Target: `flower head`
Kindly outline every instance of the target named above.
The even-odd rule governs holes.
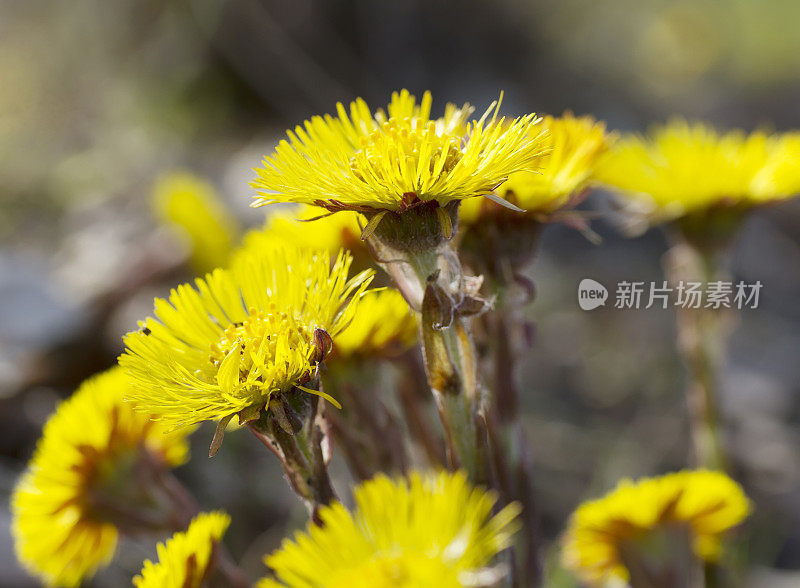
[[[697,213],[701,214],[715,208],[745,208],[790,197],[800,188],[800,164],[787,155],[785,149],[791,147],[784,137],[758,132],[747,134],[741,131],[721,133],[702,123],[691,124],[677,118],[664,126],[656,127],[648,138],[629,136],[619,141],[597,174],[600,181],[626,194],[643,209],[652,222],[668,221]],[[768,170],[780,167],[781,180],[773,179]]]
[[[343,211],[337,214],[324,213],[319,207],[303,205],[286,209],[277,209],[270,212],[262,228],[250,231],[243,237],[244,248],[249,249],[268,248],[277,246],[286,246],[315,251],[325,250],[333,258],[343,249],[351,253],[353,257],[353,271],[360,271],[374,266],[365,242],[360,239],[363,223],[358,213],[350,211]]]
[[[331,215],[321,215],[319,207],[309,206],[302,206],[286,210],[277,210],[269,215],[263,229],[251,231],[244,238],[245,246],[259,247],[268,246],[268,242],[279,242],[304,249],[327,251],[332,256],[337,255],[340,249],[346,249],[355,255],[362,250],[366,253],[366,246],[360,239],[361,229],[357,213],[348,211]],[[259,246],[252,242],[259,241]]]
[[[140,574],[134,578],[133,583],[136,588],[199,588],[207,575],[215,544],[219,542],[230,524],[230,516],[221,512],[199,513],[192,521],[186,531],[177,533],[165,542],[157,544],[158,564],[146,559]]]
[[[751,186],[755,201],[765,201],[778,200],[787,196],[800,194],[800,132],[795,131],[786,133],[773,140],[771,156],[765,166],[755,175]]]
[[[249,246],[236,254],[230,270],[219,269],[195,281],[195,288],[186,283],[173,290],[168,300],[155,299],[155,318],[148,318],[137,332],[130,333],[124,338],[126,349],[119,362],[131,375],[134,390],[129,395],[142,409],[154,413],[161,422],[173,427],[226,418],[239,414],[241,423],[251,419],[244,415],[257,415],[273,398],[302,386],[313,378],[316,367],[330,349],[330,338],[335,338],[354,317],[359,299],[371,280],[373,272],[367,270],[348,280],[351,256],[341,251],[332,264],[326,252],[312,252],[289,247],[254,248]]]
[[[469,105],[459,108],[449,104],[442,119],[430,119],[432,98],[429,92],[425,93],[420,103],[406,90],[393,94],[387,109],[373,113],[361,98],[350,104],[349,112],[340,102],[337,106],[337,116],[317,116],[288,132],[288,140],[281,141],[273,154],[265,158],[253,185],[260,193],[255,205],[285,202],[314,204],[335,211],[347,209],[364,211],[383,210],[398,212],[418,202],[436,201],[440,206],[470,197],[489,194],[513,172],[535,168],[542,153],[542,141],[533,130],[540,120],[533,113],[508,122],[498,115],[499,104],[493,104],[477,122],[467,122],[473,110]]]
[[[156,213],[161,221],[177,229],[186,239],[190,246],[192,267],[199,272],[205,272],[227,264],[232,253],[238,230],[236,221],[230,215],[219,200],[213,187],[205,180],[187,172],[173,172],[160,178],[155,185],[153,193],[153,205]]]
[[[573,570],[585,581],[593,585],[603,585],[611,581],[628,581],[629,573],[622,554],[660,531],[677,529],[688,532],[694,554],[705,561],[715,561],[721,556],[721,540],[724,534],[743,520],[749,512],[749,503],[741,488],[723,473],[705,470],[680,472],[654,478],[646,478],[634,483],[629,480],[622,480],[617,489],[600,499],[582,504],[572,515],[564,538],[563,559],[565,566]]]
[[[334,355],[338,358],[371,358],[399,353],[417,342],[417,320],[398,291],[391,288],[384,288],[367,292],[360,301],[359,309],[348,326],[337,338],[334,348]],[[341,248],[348,249],[354,255],[354,263],[362,262],[366,266],[368,256],[364,242],[359,239],[360,229],[357,218],[357,213],[348,211],[319,218],[319,208],[308,206],[296,211],[277,212],[270,215],[263,229],[251,231],[244,238],[244,249],[257,249],[273,247],[279,244],[306,249],[327,251],[335,256]]]
[[[523,209],[528,216],[543,217],[565,206],[588,186],[600,159],[606,152],[609,146],[609,137],[606,133],[604,124],[589,116],[577,117],[568,112],[561,117],[545,116],[541,126],[546,135],[545,144],[550,144],[550,149],[542,158],[538,172],[530,171],[521,171],[511,174],[506,182],[499,186],[495,192],[505,200]],[[459,215],[460,222],[469,225],[480,221],[483,216],[494,211],[503,211],[499,204],[486,199],[471,199],[462,203]]]
[[[71,398],[62,403],[47,423],[30,464],[15,489],[11,501],[15,546],[20,562],[49,586],[75,586],[109,562],[115,552],[118,530],[106,504],[109,495],[113,498],[118,489],[134,487],[134,465],[145,451],[149,458],[165,466],[175,466],[186,460],[188,449],[183,433],[165,434],[164,427],[152,422],[147,415],[138,413],[122,399],[128,388],[127,376],[117,367],[85,381]]]
[[[409,479],[393,480],[381,475],[363,484],[354,491],[356,507],[354,514],[338,503],[321,509],[322,526],[310,525],[306,532],[298,533],[293,541],[286,539],[281,548],[264,560],[278,578],[261,580],[259,588],[309,588],[320,586],[331,588],[391,588],[426,586],[449,588],[484,585],[488,576],[494,583],[498,575],[488,568],[493,557],[511,544],[518,507],[514,504],[491,516],[495,498],[491,493],[471,487],[463,474],[441,473],[434,476],[412,474]]]

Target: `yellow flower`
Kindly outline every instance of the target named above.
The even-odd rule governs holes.
[[[83,578],[93,575],[97,569],[109,563],[114,553],[118,532],[101,497],[133,483],[133,466],[144,451],[163,466],[176,466],[187,459],[188,448],[183,434],[165,434],[164,428],[152,422],[147,415],[138,413],[122,399],[128,387],[127,377],[118,367],[85,381],[71,398],[62,403],[47,423],[30,464],[14,491],[11,501],[13,534],[18,557],[28,570],[50,586],[77,586]]]
[[[671,528],[684,528],[689,534],[695,556],[707,561],[717,561],[721,554],[721,540],[724,534],[743,520],[749,512],[749,502],[738,484],[721,472],[700,470],[680,472],[633,482],[627,479],[620,482],[617,489],[600,499],[582,504],[572,515],[564,538],[563,563],[589,584],[600,585],[615,581],[628,581],[629,573],[622,560],[622,551],[653,534]]]
[[[354,317],[359,298],[371,281],[374,272],[367,270],[348,280],[351,256],[341,251],[332,265],[328,254],[285,247],[242,249],[235,257],[230,270],[219,269],[195,281],[196,287],[186,284],[173,289],[168,300],[155,299],[155,318],[148,318],[137,332],[129,333],[124,340],[126,349],[119,362],[133,378],[133,391],[128,395],[144,409],[155,414],[159,420],[172,427],[231,417],[240,412],[240,422],[255,417],[274,395],[287,393],[312,379],[317,364],[329,350],[327,334],[334,339]]]
[[[348,211],[319,218],[324,211],[314,206],[304,206],[287,210],[277,210],[269,215],[263,229],[251,231],[244,237],[245,247],[269,246],[268,242],[274,240],[305,249],[326,251],[332,256],[337,255],[340,249],[345,249],[356,255],[362,251],[366,252],[366,246],[360,238],[361,230],[357,213]],[[250,243],[259,240],[261,245]]]
[[[542,158],[539,173],[531,171],[514,172],[496,191],[499,196],[525,210],[528,216],[545,216],[567,205],[571,199],[586,188],[592,178],[598,162],[609,146],[609,139],[604,124],[588,116],[576,117],[567,111],[562,117],[545,116],[541,126],[548,134],[546,140],[552,149]],[[498,210],[499,204],[483,199],[470,199],[462,203],[459,215],[460,223],[471,224],[478,222],[483,214],[492,210]]]
[[[133,583],[136,588],[199,588],[202,584],[213,553],[214,544],[219,542],[230,524],[230,517],[222,512],[199,513],[192,521],[186,531],[177,533],[165,542],[157,544],[158,564],[146,559],[140,574],[134,578]]]
[[[291,208],[271,210],[262,228],[249,231],[244,237],[243,242],[246,249],[268,248],[278,246],[286,246],[315,251],[326,251],[334,258],[342,248],[348,251],[354,256],[354,267],[367,269],[372,265],[366,245],[360,238],[362,229],[359,223],[359,215],[351,211],[343,211],[337,214],[329,214],[314,206],[305,205]]]
[[[373,268],[374,262],[366,244],[360,237],[363,227],[366,223],[362,215],[352,211],[343,211],[336,214],[326,213],[318,207],[309,205],[276,208],[269,213],[262,228],[249,231],[243,238],[244,248],[267,248],[279,245],[317,251],[325,250],[334,258],[342,248],[353,255],[353,272]],[[382,276],[376,276],[376,281],[380,280]]]
[[[370,358],[395,355],[415,345],[418,339],[418,322],[416,316],[411,311],[406,301],[398,291],[393,289],[383,289],[369,292],[362,299],[359,310],[351,323],[337,338],[334,349],[335,356],[343,358]]]
[[[286,539],[279,550],[265,558],[265,562],[274,572],[277,579],[262,579],[258,588],[394,588],[428,586],[447,588],[492,584],[497,581],[498,572],[488,567],[496,554],[510,545],[516,527],[515,518],[520,510],[514,504],[491,516],[495,498],[491,493],[471,487],[462,473],[443,473],[435,475],[412,474],[409,479],[392,480],[381,474],[354,490],[356,508],[353,514],[338,503],[320,509],[323,526],[310,525],[306,532],[297,532],[294,541]]]
[[[763,132],[745,133],[739,130],[722,134],[702,123],[691,124],[677,118],[665,126],[656,127],[648,138],[631,135],[618,142],[598,172],[600,181],[626,194],[643,208],[646,215],[654,222],[671,220],[715,207],[750,207],[760,203],[784,199],[794,195],[800,185],[800,165],[781,150],[788,145],[780,135],[771,136]],[[782,160],[784,164],[779,173],[784,179],[773,181],[764,169],[776,166]]]
[[[396,354],[415,344],[417,340],[418,321],[398,291],[390,288],[368,292],[361,300],[359,310],[347,328],[338,336],[334,346],[335,356],[339,358],[371,357]],[[342,247],[354,253],[356,263],[361,260],[365,266],[367,253],[364,243],[359,237],[361,231],[355,212],[346,211],[307,222],[301,222],[320,216],[319,208],[305,205],[301,210],[278,211],[270,215],[263,229],[249,232],[244,239],[244,248],[257,250],[283,244],[306,249],[325,250],[334,256]]]
[[[772,155],[766,165],[756,175],[752,184],[753,193],[756,200],[768,201],[778,199],[784,196],[800,194],[800,132],[790,132],[779,136],[773,143]]]
[[[155,185],[153,193],[153,205],[156,213],[161,221],[178,229],[186,239],[191,248],[191,262],[194,269],[202,273],[227,264],[237,238],[238,229],[236,221],[227,211],[217,196],[213,187],[205,180],[186,172],[173,172],[160,178]]]
[[[337,106],[337,116],[317,116],[288,132],[289,139],[281,141],[273,154],[265,158],[252,185],[260,191],[255,206],[279,202],[299,202],[325,207],[332,211],[349,209],[369,212],[375,209],[400,211],[417,202],[436,201],[441,207],[452,201],[489,194],[513,172],[536,168],[542,152],[542,142],[534,130],[540,119],[532,114],[507,122],[498,116],[499,104],[493,104],[479,120],[467,123],[473,109],[466,104],[462,109],[449,104],[442,119],[430,119],[431,95],[427,91],[419,104],[407,90],[394,93],[385,113],[381,108],[373,114],[361,98],[350,104],[349,114],[341,102]]]

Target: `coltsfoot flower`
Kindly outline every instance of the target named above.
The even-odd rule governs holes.
[[[507,506],[493,517],[492,510],[496,500],[491,493],[471,487],[462,473],[441,473],[434,476],[414,473],[407,479],[392,480],[381,474],[354,490],[355,512],[351,513],[339,503],[320,509],[322,526],[310,525],[305,532],[296,533],[294,541],[286,539],[281,548],[264,559],[277,579],[262,579],[258,588],[317,588],[414,588],[422,586],[435,586],[445,588],[492,585],[502,576],[499,570],[489,567],[494,556],[510,545],[516,527],[517,505]]]
[[[245,246],[250,246],[250,241],[260,241],[259,245],[253,244],[253,247],[269,246],[269,242],[275,240],[304,249],[325,250],[333,257],[342,249],[348,250],[355,255],[357,251],[366,250],[364,243],[360,239],[361,229],[357,212],[343,212],[339,214],[327,215],[316,206],[301,206],[286,210],[276,210],[269,215],[263,229],[251,231],[244,238]]]
[[[647,138],[631,134],[619,141],[598,172],[598,180],[622,192],[638,207],[651,224],[703,213],[716,209],[746,209],[757,205],[781,200],[795,195],[800,187],[800,164],[788,154],[793,148],[785,136],[756,132],[749,134],[739,130],[721,133],[702,123],[689,123],[681,119],[675,119],[666,125],[655,127]]]
[[[535,129],[535,133],[546,132],[545,144],[551,147],[542,158],[537,172],[522,171],[511,174],[506,182],[500,185],[495,191],[500,197],[524,210],[526,216],[546,220],[548,215],[566,206],[584,191],[592,179],[599,160],[607,152],[610,140],[605,128],[605,123],[597,121],[590,116],[576,117],[569,111],[560,117],[545,116],[541,125]],[[484,221],[485,216],[498,212],[504,213],[505,209],[496,203],[486,199],[470,199],[463,202],[459,214],[460,223],[468,225]]]
[[[524,212],[511,210],[489,199],[471,199],[463,202],[459,210],[460,246],[462,257],[470,267],[488,277],[491,282],[506,282],[531,262],[537,250],[541,232],[546,223],[561,220],[593,237],[586,220],[577,213],[564,210],[576,205],[585,195],[601,157],[606,153],[611,139],[605,132],[605,124],[587,116],[576,118],[569,112],[560,117],[546,116],[542,126],[547,134],[546,141],[551,147],[542,160],[539,172],[523,171],[512,174],[495,192],[501,199],[521,208]]]
[[[173,172],[163,176],[156,182],[153,192],[153,207],[160,220],[178,230],[186,240],[190,248],[192,267],[197,271],[203,273],[227,264],[233,251],[238,231],[237,222],[227,211],[220,201],[212,185],[205,180],[187,172]]]
[[[637,481],[623,480],[614,491],[600,499],[582,504],[572,515],[565,534],[562,554],[564,565],[575,572],[582,580],[592,585],[601,586],[612,583],[623,584],[631,578],[625,559],[641,560],[641,554],[659,533],[681,533],[685,535],[695,556],[706,561],[717,561],[722,553],[721,541],[726,532],[743,521],[750,509],[749,502],[738,484],[721,472],[700,470],[680,472]]]
[[[317,207],[309,205],[302,205],[285,209],[276,209],[270,212],[262,228],[249,231],[243,238],[244,248],[267,248],[279,245],[317,251],[325,250],[334,258],[342,248],[353,255],[352,271],[361,271],[374,267],[366,243],[359,238],[366,222],[360,214],[350,211],[343,211],[337,214],[329,214]],[[380,280],[380,276],[376,276],[376,280]]]
[[[508,121],[498,115],[499,104],[492,104],[478,121],[467,122],[473,110],[468,104],[461,108],[448,105],[442,118],[430,119],[432,96],[427,91],[419,104],[407,90],[394,93],[386,111],[380,109],[373,113],[362,99],[351,102],[349,111],[339,102],[336,116],[317,116],[288,132],[288,140],[281,141],[273,154],[265,158],[252,185],[260,192],[255,206],[279,202],[294,202],[312,204],[336,211],[349,209],[366,212],[382,210],[400,212],[416,204],[434,201],[442,208],[450,202],[489,194],[513,172],[536,169],[543,150],[542,140],[534,130],[540,119],[532,114]]]
[[[122,400],[128,388],[128,378],[118,367],[85,381],[71,398],[62,403],[47,423],[30,464],[18,483],[11,498],[12,528],[17,555],[26,568],[49,586],[76,586],[112,560],[119,532],[117,523],[124,515],[114,509],[121,499],[126,509],[136,506],[138,487],[135,469],[140,460],[165,467],[173,467],[184,462],[189,454],[184,432],[166,434],[164,427],[151,421],[148,415],[133,411],[132,405]]]
[[[755,200],[764,201],[778,200],[787,196],[800,194],[800,132],[795,131],[784,133],[774,140],[770,158],[766,165],[756,174],[751,186]]]
[[[133,583],[136,588],[199,588],[208,577],[208,572],[215,546],[221,539],[230,524],[230,517],[222,512],[199,513],[192,521],[185,532],[178,532],[165,542],[157,545],[158,562],[145,561],[140,574],[134,578]]]
[[[418,321],[399,292],[391,288],[383,288],[368,292],[361,300],[359,309],[346,329],[337,337],[334,350],[336,358],[363,359],[395,355],[414,345],[418,337]],[[273,247],[280,244],[303,249],[325,250],[335,256],[340,249],[346,249],[353,254],[354,264],[367,267],[370,261],[364,242],[359,239],[361,230],[356,213],[347,211],[319,218],[320,208],[304,205],[300,210],[277,211],[269,216],[263,229],[249,232],[244,239],[244,249],[257,249]]]
[[[124,339],[126,349],[119,361],[132,378],[133,389],[129,396],[142,409],[157,415],[158,420],[169,427],[185,426],[203,421],[229,419],[238,413],[240,423],[254,420],[272,399],[299,389],[336,401],[323,393],[303,387],[314,377],[317,367],[330,350],[331,343],[353,318],[360,298],[372,279],[374,271],[365,271],[348,280],[351,255],[341,251],[332,264],[327,252],[312,252],[290,247],[249,248],[237,252],[230,270],[219,269],[195,281],[195,288],[186,283],[173,290],[168,300],[155,299],[155,316],[141,323],[139,331],[130,333]]]

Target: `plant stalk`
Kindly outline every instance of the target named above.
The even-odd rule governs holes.
[[[492,447],[493,468],[497,473],[499,490],[506,502],[517,501],[522,505],[523,527],[518,537],[517,552],[520,580],[522,586],[537,586],[541,584],[542,571],[540,555],[539,516],[533,485],[533,469],[527,436],[520,418],[520,392],[518,384],[518,361],[521,354],[519,332],[523,327],[523,320],[513,308],[499,303],[494,311],[483,316],[487,330],[492,342],[494,388],[487,423],[489,442]]]
[[[437,328],[439,324],[436,314],[427,313],[424,302],[421,325],[426,371],[445,433],[448,468],[453,469],[463,468],[474,483],[484,483],[486,479],[478,444],[478,434],[474,423],[478,411],[477,394],[477,383],[472,342],[462,318],[455,318],[452,325],[442,328]]]
[[[471,282],[463,276],[459,258],[450,239],[457,224],[458,202],[450,203],[442,209],[437,202],[427,202],[401,212],[385,213],[373,232],[366,239],[373,257],[387,272],[412,309],[421,314],[421,337],[423,345],[425,369],[444,430],[448,465],[452,469],[463,468],[473,483],[484,483],[486,478],[476,425],[480,404],[474,348],[467,326],[466,315],[473,314],[483,308],[483,302],[472,297]],[[448,222],[441,222],[445,214]]]
[[[692,441],[692,458],[696,467],[724,470],[728,468],[728,460],[722,443],[717,401],[719,367],[724,345],[725,309],[704,308],[704,299],[699,309],[677,305],[676,312],[677,347],[687,368],[689,379],[686,391]],[[702,250],[679,236],[677,241],[665,257],[665,274],[674,289],[679,283],[698,282],[704,284],[721,279],[721,272],[715,255],[711,252]]]
[[[324,435],[320,424],[316,422],[319,417],[315,415],[303,430],[290,434],[272,420],[265,422],[263,417],[257,421],[251,422],[248,426],[256,438],[278,457],[290,486],[312,514],[322,505],[326,505],[336,499],[336,495],[331,484],[322,445]]]

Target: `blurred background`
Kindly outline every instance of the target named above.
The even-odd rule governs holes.
[[[448,1],[292,0],[76,0],[65,2],[0,0],[0,492],[0,586],[35,585],[17,566],[8,529],[7,498],[51,411],[87,376],[112,364],[121,349],[121,336],[152,310],[152,298],[192,275],[185,249],[153,218],[152,185],[159,175],[180,167],[210,179],[242,227],[260,225],[266,211],[250,209],[252,170],[291,125],[360,95],[374,108],[385,103],[393,89],[432,90],[435,110],[450,101],[484,107],[504,89],[504,111],[593,114],[619,130],[641,130],[674,114],[706,119],[722,127],[800,129],[800,4],[794,0],[476,0]],[[566,226],[549,227],[532,274],[539,296],[527,310],[538,329],[523,372],[526,409],[546,538],[555,540],[570,512],[581,500],[607,492],[620,477],[660,473],[684,466],[688,433],[683,396],[684,374],[674,348],[672,310],[579,310],[576,299],[577,282],[589,276],[611,287],[620,280],[659,281],[666,242],[658,230],[634,239],[622,237],[605,195],[597,191],[585,205],[604,213],[592,226],[604,239],[597,247]],[[743,311],[731,338],[721,401],[736,474],[757,507],[743,535],[747,546],[748,586],[800,586],[800,267],[800,201],[753,214],[735,244],[731,268],[735,279],[764,283],[759,309]],[[260,572],[260,558],[304,517],[272,458],[248,435],[230,435],[213,463],[204,457],[213,431],[202,429],[195,435],[195,458],[177,472],[198,494],[204,508],[227,508],[234,518],[228,544],[253,574]],[[93,586],[125,586],[153,545],[125,544],[119,562],[92,581]]]

